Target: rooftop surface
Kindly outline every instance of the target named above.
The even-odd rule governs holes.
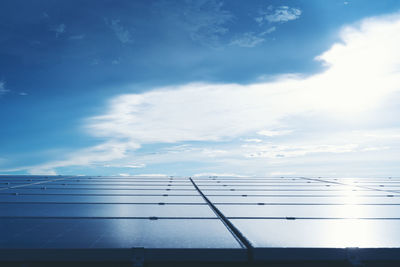
[[[271,262],[307,262],[330,261],[353,265],[371,264],[384,261],[388,263],[400,260],[400,178],[312,178],[296,177],[292,178],[238,177],[133,177],[60,176],[0,176],[0,261],[9,264],[24,262],[129,262],[135,265],[178,262],[252,264]]]

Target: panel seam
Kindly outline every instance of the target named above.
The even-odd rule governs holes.
[[[202,197],[204,200],[212,210],[225,226],[227,229],[243,248],[246,248],[247,251],[248,261],[253,261],[253,251],[254,249],[252,245],[248,239],[243,235],[239,229],[235,227],[225,215],[213,204],[201,190],[190,176],[189,179],[195,188]]]

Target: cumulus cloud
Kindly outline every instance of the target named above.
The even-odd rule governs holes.
[[[255,18],[256,21],[260,24],[261,24],[265,21],[267,21],[271,23],[282,23],[297,19],[301,16],[302,12],[300,9],[287,6],[281,6],[274,9],[271,5],[265,11],[261,11],[261,16]]]
[[[400,50],[400,16],[397,15],[367,19],[356,25],[346,27],[340,32],[341,42],[334,45],[316,59],[326,66],[322,72],[308,76],[282,76],[270,82],[243,85],[235,84],[214,84],[196,83],[160,88],[139,94],[125,94],[114,97],[108,104],[104,113],[87,119],[86,130],[93,136],[110,140],[105,144],[78,152],[65,160],[49,163],[39,167],[46,170],[63,166],[89,164],[101,161],[107,161],[129,157],[129,153],[143,144],[162,143],[179,143],[192,141],[203,142],[229,141],[239,137],[253,136],[258,133],[265,136],[277,136],[290,133],[282,131],[265,129],[279,129],[284,119],[292,117],[300,118],[304,115],[315,114],[323,118],[351,121],[357,121],[368,111],[382,104],[392,93],[400,91]],[[332,145],[329,140],[323,141],[319,139],[320,143],[300,144],[293,143],[288,146],[264,144],[250,144],[230,150],[226,153],[214,154],[221,158],[225,157],[236,149],[245,157],[262,158],[299,157],[310,154],[323,153],[348,153],[359,150],[358,142],[348,142],[344,139]],[[217,147],[214,151],[227,151]],[[205,158],[207,153],[201,153]]]
[[[120,42],[124,44],[129,44],[134,42],[134,40],[129,30],[125,28],[125,27],[121,25],[121,21],[118,19],[113,19],[111,20],[105,19],[105,22],[114,33]]]

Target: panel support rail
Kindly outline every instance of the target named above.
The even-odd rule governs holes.
[[[195,188],[202,197],[206,202],[208,205],[224,224],[228,229],[234,237],[237,241],[238,240],[241,245],[246,248],[247,251],[248,261],[253,261],[253,247],[250,242],[229,220],[205,195],[197,185],[191,177],[189,177],[189,179]]]

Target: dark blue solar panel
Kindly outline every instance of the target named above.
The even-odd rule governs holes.
[[[67,220],[63,219],[2,219],[0,225],[3,232],[0,238],[0,248],[130,248],[134,247],[157,248],[240,248],[240,245],[222,223],[216,219],[165,219],[161,220],[139,219],[71,219]]]
[[[197,248],[254,250],[258,258],[262,249],[281,248],[334,248],[339,249],[349,247],[372,248],[400,248],[400,178],[298,178],[232,177],[163,178],[157,177],[128,177],[0,176],[0,249],[82,248],[89,249],[98,248],[119,249],[136,247],[168,249],[190,249]]]

